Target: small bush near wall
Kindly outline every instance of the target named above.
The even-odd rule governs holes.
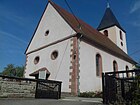
[[[102,92],[100,91],[97,91],[93,92],[86,92],[80,93],[79,97],[92,98],[102,98]]]
[[[138,75],[135,79],[134,86],[133,84],[133,89],[134,91],[132,93],[133,98],[132,101],[132,105],[140,105],[140,75]]]

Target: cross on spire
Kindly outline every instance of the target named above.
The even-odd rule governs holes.
[[[108,1],[107,6],[107,8],[110,8],[110,5]]]
[[[110,8],[109,0],[107,0],[107,8]]]

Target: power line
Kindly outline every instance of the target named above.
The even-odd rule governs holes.
[[[59,72],[60,68],[62,64],[62,62],[64,58],[66,51],[69,43],[69,39],[66,46],[66,47],[62,56],[62,58],[60,62],[60,64],[57,71],[55,78],[55,80]]]
[[[133,55],[140,52],[140,49],[130,54],[131,57]]]
[[[78,23],[79,25],[79,29],[81,29],[81,25],[79,21],[75,15],[72,9],[67,1],[68,0],[64,0],[70,11]]]

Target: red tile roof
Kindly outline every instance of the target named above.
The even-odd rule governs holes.
[[[77,33],[79,33],[83,35],[83,39],[87,39],[89,43],[89,40],[91,44],[92,42],[93,44],[94,45],[100,49],[101,49],[115,56],[127,61],[131,63],[136,64],[136,62],[131,58],[123,51],[115,44],[108,38],[104,35],[81,20],[79,19],[78,18],[79,23],[80,21],[81,29],[79,28],[79,24],[73,15],[62,8],[53,2],[51,1],[48,2],[56,9],[56,10],[64,19]]]

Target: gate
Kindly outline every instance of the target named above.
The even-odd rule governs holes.
[[[134,100],[134,93],[135,95],[138,91],[140,95],[140,91],[137,90],[140,90],[139,84],[138,86],[137,83],[140,82],[140,80],[137,79],[138,76],[140,76],[140,70],[130,70],[128,71],[124,71],[112,72],[102,73],[102,80],[103,96],[103,103],[106,104],[123,105],[132,105],[132,103]]]
[[[44,80],[38,80],[37,83],[36,87],[36,91],[35,98],[40,98],[55,99],[60,99],[61,97],[61,82],[57,81],[52,81],[46,80],[48,81]]]

